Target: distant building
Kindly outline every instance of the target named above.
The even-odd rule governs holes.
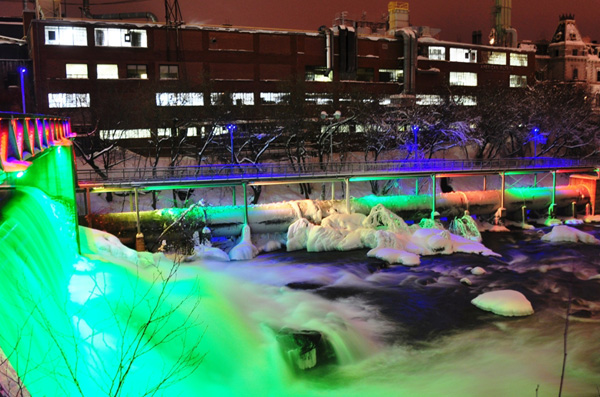
[[[305,31],[247,28],[229,26],[185,25],[175,27],[157,23],[135,23],[82,19],[33,19],[27,26],[29,48],[35,80],[35,108],[38,113],[72,116],[74,126],[90,128],[91,121],[82,116],[82,110],[90,110],[108,102],[119,102],[133,110],[142,103],[151,103],[162,112],[169,109],[166,126],[183,110],[195,109],[198,119],[210,114],[212,106],[217,106],[225,95],[233,105],[249,108],[248,117],[263,117],[284,100],[290,81],[303,81],[304,100],[315,107],[314,114],[319,115],[320,107],[343,108],[347,95],[358,94],[376,96],[383,105],[394,105],[408,100],[424,105],[436,103],[449,95],[465,106],[477,105],[477,95],[490,86],[523,88],[535,81],[535,52],[531,49],[508,48],[440,41],[431,36],[430,28],[409,26],[407,3],[391,2],[389,24],[338,19],[332,28],[323,27],[317,31]],[[144,124],[121,126],[131,130],[133,136],[144,137]]]
[[[560,16],[557,28],[550,42],[540,44],[536,58],[539,79],[546,80],[587,84],[594,99],[594,105],[600,108],[600,45],[594,42],[585,42],[576,25],[574,16],[569,14]]]
[[[27,42],[24,38],[23,23],[22,19],[18,18],[4,18],[0,17],[0,111],[22,112],[22,102],[21,81],[19,71],[22,68],[31,69],[31,61],[29,56]],[[28,103],[32,102],[33,92],[33,78],[28,74],[24,76],[24,82],[26,101]]]

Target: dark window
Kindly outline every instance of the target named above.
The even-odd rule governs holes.
[[[597,73],[597,81],[600,82],[600,70],[598,70]]]
[[[163,80],[175,80],[179,78],[178,67],[178,65],[160,65],[160,79]]]
[[[578,69],[576,68],[574,69],[573,70],[573,80],[577,80],[578,78]]]
[[[130,64],[132,65],[127,65],[127,78],[138,79],[146,79],[148,78],[147,71],[147,65],[141,64]]]
[[[374,69],[372,68],[358,68],[357,70],[356,79],[357,81],[361,81],[370,82],[374,81]]]
[[[578,54],[578,50],[577,49],[573,49],[572,51],[572,55],[575,56],[579,55]]]
[[[48,33],[48,39],[52,41],[56,40],[56,32],[54,31],[49,30]]]

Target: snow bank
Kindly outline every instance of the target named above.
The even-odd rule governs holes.
[[[97,255],[103,257],[111,257],[114,259],[124,260],[138,265],[149,266],[155,263],[153,254],[146,252],[138,252],[123,245],[117,237],[106,232],[82,226],[79,226],[80,246],[81,253],[85,255]]]
[[[504,316],[525,316],[533,314],[534,312],[531,304],[523,294],[517,291],[511,290],[499,290],[481,294],[470,302],[480,309],[487,311],[490,311],[496,314]]]
[[[564,225],[557,225],[547,234],[541,237],[542,241],[555,242],[582,242],[588,244],[600,244],[600,241],[590,234],[583,232],[571,227]]]

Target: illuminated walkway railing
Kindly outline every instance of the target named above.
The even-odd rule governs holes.
[[[30,164],[27,160],[32,157],[52,146],[69,144],[67,139],[76,136],[71,130],[70,119],[52,116],[6,113],[0,112],[0,172],[24,171]]]
[[[487,174],[505,172],[535,172],[569,170],[594,170],[600,163],[600,159],[564,159],[542,158],[513,158],[507,159],[472,160],[438,160],[359,162],[331,163],[323,165],[316,163],[303,165],[301,170],[289,164],[277,164],[211,165],[153,168],[125,168],[108,170],[106,180],[92,170],[79,170],[77,174],[80,187],[89,188],[105,186],[137,187],[182,184],[209,183],[234,184],[246,182],[260,182],[308,179],[338,179],[360,177],[405,177],[435,174]]]

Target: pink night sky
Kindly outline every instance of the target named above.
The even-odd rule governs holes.
[[[330,26],[336,14],[346,10],[349,19],[360,19],[366,12],[366,20],[379,21],[387,11],[388,0],[332,0],[328,1],[318,0],[253,0],[249,1],[231,0],[205,1],[193,0],[180,0],[179,2],[185,23],[228,24],[243,26],[317,30],[320,25]],[[600,40],[600,0],[512,0],[512,26],[517,29],[519,40],[535,40],[543,38],[550,39],[556,27],[560,15],[566,13],[574,14],[581,34],[593,40]],[[466,0],[458,1],[436,0],[419,0],[410,2],[410,24],[418,26],[428,26],[441,29],[440,38],[444,40],[470,42],[472,30],[481,30],[484,38],[488,35],[492,22],[491,11],[494,4],[494,0]],[[157,15],[160,21],[164,21],[165,17],[164,2],[160,0],[132,1],[114,0],[91,0],[91,11],[96,14],[122,12],[150,11]],[[22,7],[22,0],[2,0],[2,16],[18,16]],[[81,3],[73,0],[69,0],[67,4],[67,17],[79,17]]]

